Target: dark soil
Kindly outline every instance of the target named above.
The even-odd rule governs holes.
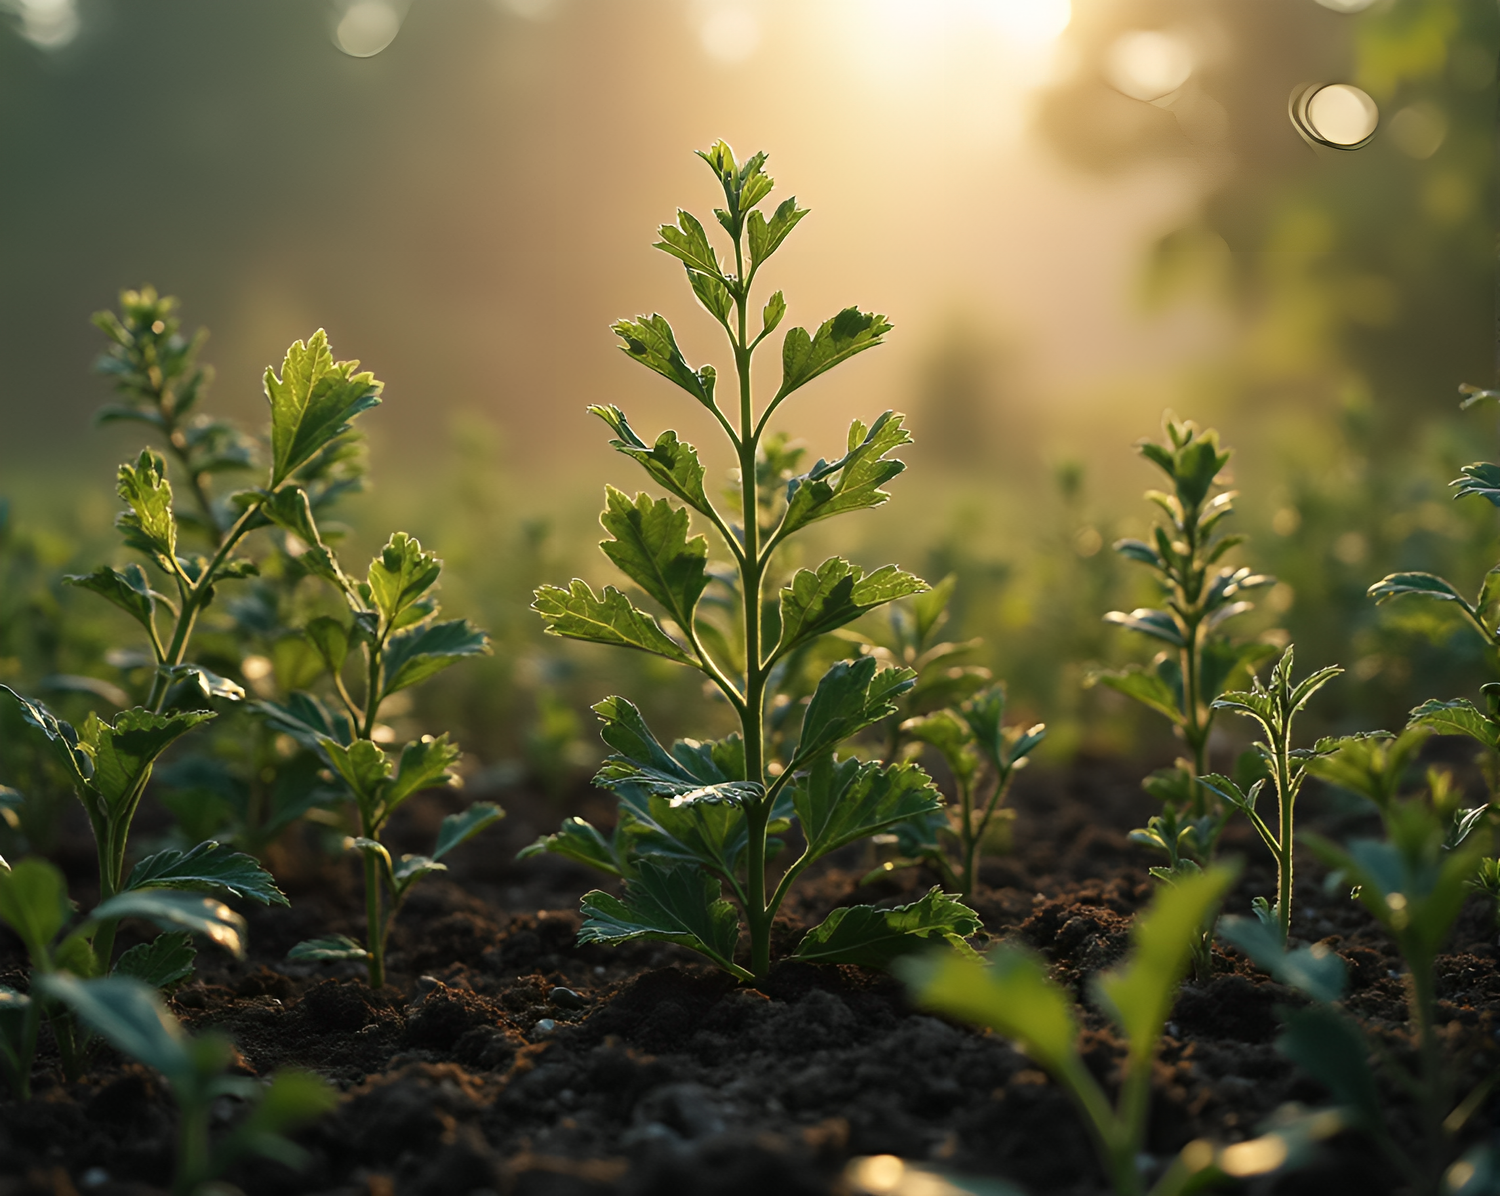
[[[264,1076],[285,1065],[317,1069],[344,1093],[336,1112],[300,1136],[314,1160],[303,1174],[260,1162],[232,1177],[248,1193],[440,1194],[794,1196],[851,1192],[842,1172],[851,1156],[891,1153],[973,1175],[1006,1177],[1035,1193],[1098,1193],[1106,1187],[1079,1119],[1061,1090],[1005,1041],[913,1010],[893,978],[857,969],[781,964],[759,989],[738,986],[674,946],[575,947],[577,901],[599,878],[556,857],[516,863],[515,850],[557,823],[564,809],[513,795],[506,822],[452,856],[452,871],[426,881],[402,912],[393,938],[389,986],[371,993],[356,966],[287,964],[285,951],[305,936],[362,930],[361,897],[353,865],[299,846],[275,862],[292,907],[249,910],[251,953],[242,963],[202,950],[199,978],[174,996],[175,1010],[194,1031],[213,1027],[234,1037],[246,1072]],[[1147,855],[1125,836],[1150,813],[1133,769],[1084,761],[1062,775],[1033,769],[1017,787],[1014,853],[986,864],[976,903],[991,937],[1014,936],[1042,950],[1075,989],[1126,950],[1131,915],[1151,896]],[[1232,954],[1217,954],[1213,980],[1183,987],[1157,1067],[1149,1152],[1164,1159],[1194,1137],[1239,1141],[1286,1101],[1316,1104],[1328,1096],[1276,1053],[1277,1010],[1298,1000]],[[44,1049],[34,1102],[0,1104],[0,1194],[154,1193],[170,1182],[176,1113],[156,1076],[105,1051],[82,1083],[64,1084]],[[1296,936],[1329,944],[1351,963],[1350,1008],[1397,1054],[1408,1049],[1401,965],[1380,930],[1345,892],[1324,892],[1322,870],[1305,860],[1298,873]],[[1477,897],[1464,912],[1441,968],[1441,1019],[1458,1081],[1466,1088],[1500,1063],[1500,980],[1491,911]],[[914,900],[933,879],[906,872],[861,889],[869,848],[853,848],[793,890],[783,939],[842,904]],[[1367,1195],[1395,1191],[1390,1171],[1368,1144],[1349,1134],[1326,1144],[1314,1165],[1253,1191]],[[1226,838],[1247,863],[1230,909],[1274,888],[1273,864],[1242,822]],[[409,851],[430,843],[450,796],[416,798],[391,833]],[[1086,1027],[1087,1063],[1109,1083],[1122,1048],[1101,1017]],[[0,982],[22,982],[19,946],[0,938]],[[66,856],[76,896],[86,898],[89,852]],[[1500,1099],[1492,1098],[1470,1127],[1478,1138],[1500,1125]],[[609,818],[606,798],[581,797],[588,814]]]

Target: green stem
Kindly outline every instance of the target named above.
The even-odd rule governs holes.
[[[973,787],[971,782],[958,782],[961,812],[961,839],[963,854],[963,862],[960,887],[962,900],[967,901],[971,898],[974,886],[978,847],[982,836],[982,829],[975,827],[973,819]]]
[[[1444,1119],[1451,1103],[1449,1078],[1444,1065],[1435,1025],[1435,997],[1433,969],[1430,960],[1408,953],[1411,1013],[1417,1027],[1422,1067],[1422,1084],[1421,1115],[1427,1159],[1424,1187],[1433,1194],[1439,1192],[1448,1152],[1448,1139],[1444,1126]]]
[[[368,978],[370,987],[377,990],[383,987],[385,979],[384,963],[385,935],[386,928],[381,919],[380,875],[377,860],[372,852],[365,852],[364,857],[364,872],[367,922]]]
[[[172,1190],[174,1196],[192,1196],[209,1177],[209,1117],[213,1105],[206,1099],[193,1099],[193,1093],[177,1092],[179,1113],[178,1142],[178,1164]]]
[[[1296,796],[1290,763],[1290,723],[1282,729],[1276,743],[1276,758],[1279,817],[1279,841],[1277,845],[1278,891],[1277,910],[1282,943],[1289,941],[1291,917],[1293,877],[1293,808]]]

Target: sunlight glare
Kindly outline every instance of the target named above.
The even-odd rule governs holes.
[[[727,64],[741,63],[752,56],[760,45],[761,29],[757,15],[745,0],[713,0],[699,5],[698,26],[699,42],[712,59]]]
[[[71,42],[77,35],[81,25],[76,0],[0,0],[0,10],[9,10],[18,17],[18,31],[21,37],[42,49],[51,50],[59,49]]]
[[[1313,137],[1321,143],[1337,148],[1358,148],[1369,140],[1378,125],[1379,111],[1373,99],[1361,89],[1348,84],[1334,84],[1319,88],[1305,99],[1305,122]]]
[[[399,32],[403,15],[391,0],[354,0],[345,9],[334,31],[334,43],[348,56],[363,58],[376,56],[392,43]]]
[[[1070,0],[977,0],[980,13],[1009,39],[1021,46],[1040,47],[1052,42],[1066,29],[1072,17]]]
[[[1195,64],[1192,49],[1179,37],[1161,31],[1136,31],[1121,35],[1111,46],[1105,59],[1105,75],[1112,86],[1129,97],[1149,102],[1168,96],[1183,86],[1191,75]]]

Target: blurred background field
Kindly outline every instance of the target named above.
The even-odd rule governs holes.
[[[1494,379],[1495,76],[1500,10],[1489,0],[1310,0],[263,0],[0,0],[0,660],[0,679],[78,715],[98,694],[47,691],[49,677],[120,679],[105,650],[130,634],[90,595],[57,584],[114,553],[112,468],[140,447],[139,427],[91,423],[109,388],[89,370],[103,344],[86,317],[143,281],[182,298],[185,328],[210,327],[211,406],[259,428],[262,370],[317,327],[387,383],[384,407],[366,418],[373,484],[343,507],[357,561],[400,526],[445,557],[444,607],[491,629],[497,651],[417,692],[413,728],[454,728],[482,785],[573,786],[599,754],[587,705],[612,691],[638,697],[663,732],[707,733],[701,692],[667,663],[544,638],[528,597],[541,581],[619,582],[595,548],[602,485],[640,486],[585,405],[615,402],[644,434],[669,426],[710,445],[708,416],[617,355],[610,320],[656,309],[670,316],[693,362],[719,351],[675,263],[648,246],[678,204],[707,212],[714,184],[690,151],[722,136],[743,153],[766,148],[780,195],[795,193],[813,212],[772,270],[805,325],[854,302],[894,320],[890,343],[799,396],[779,419],[818,456],[837,456],[849,419],[906,411],[916,440],[890,505],[860,517],[833,547],[869,566],[893,560],[933,580],[956,573],[953,635],[984,637],[974,659],[1009,681],[1013,707],[1052,726],[1046,753],[1115,752],[1161,763],[1174,749],[1154,720],[1082,681],[1089,666],[1150,656],[1100,616],[1156,599],[1109,544],[1150,526],[1153,471],[1130,450],[1170,410],[1217,428],[1234,448],[1244,561],[1281,579],[1252,618],[1295,639],[1300,664],[1348,667],[1313,716],[1326,731],[1398,726],[1418,700],[1472,693],[1489,675],[1478,639],[1432,604],[1375,608],[1364,590],[1392,569],[1431,568],[1473,589],[1495,558],[1495,511],[1449,500],[1446,481],[1496,448],[1493,418],[1457,410],[1457,385]],[[1287,120],[1287,97],[1298,83],[1355,82],[1381,106],[1374,142],[1350,154],[1311,148]],[[35,766],[7,722],[0,752],[19,785]]]

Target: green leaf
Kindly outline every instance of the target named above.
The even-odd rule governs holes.
[[[779,657],[813,638],[844,626],[877,607],[906,596],[923,593],[928,587],[922,580],[889,564],[866,576],[860,568],[838,556],[824,562],[816,572],[804,569],[798,571],[780,595],[781,636],[773,657]]]
[[[386,696],[426,680],[437,673],[466,658],[492,654],[488,633],[473,626],[466,618],[448,621],[423,623],[395,633],[388,639],[382,659],[383,684],[382,695]]]
[[[692,271],[707,275],[716,280],[722,280],[723,273],[705,230],[700,222],[689,212],[679,209],[676,225],[661,225],[659,231],[662,240],[652,246],[683,262]]]
[[[1462,468],[1461,472],[1463,476],[1449,484],[1456,488],[1454,498],[1472,495],[1483,497],[1495,505],[1500,506],[1500,466],[1489,463],[1477,463]]]
[[[151,589],[144,571],[138,564],[130,563],[122,571],[104,566],[89,575],[66,575],[64,583],[96,593],[123,610],[148,630],[152,628],[156,594]]]
[[[808,843],[809,858],[819,857],[847,843],[875,833],[895,823],[943,808],[944,801],[925,772],[916,764],[905,762],[888,766],[849,758],[839,761],[826,754],[792,784],[794,806]]]
[[[1166,642],[1176,647],[1183,647],[1182,633],[1169,612],[1147,608],[1138,608],[1128,613],[1113,610],[1104,616],[1105,621]]]
[[[372,811],[378,806],[385,784],[392,774],[392,765],[385,752],[371,740],[359,739],[347,747],[323,736],[317,741],[338,774],[342,777],[366,811]]]
[[[172,509],[172,489],[166,477],[166,464],[162,455],[144,448],[135,464],[121,464],[118,473],[118,493],[131,509],[117,518],[117,526],[122,532],[127,545],[148,555],[166,572],[175,574],[176,542],[176,522]]]
[[[381,614],[387,627],[399,626],[399,618],[438,581],[443,564],[434,554],[424,551],[419,541],[403,532],[397,532],[392,535],[380,554],[370,564],[367,582],[372,603]]]
[[[182,929],[202,936],[242,959],[245,952],[245,920],[229,907],[214,899],[163,889],[138,889],[120,893],[101,903],[88,916],[88,922],[101,923],[132,917],[145,919],[168,931]]]
[[[353,417],[378,404],[382,386],[370,372],[356,373],[358,361],[333,362],[325,330],[319,329],[307,342],[295,341],[286,353],[279,378],[269,366],[264,375],[265,392],[271,409],[272,462],[270,484],[274,489],[330,442],[348,430]]]
[[[1232,684],[1242,685],[1248,682],[1262,663],[1276,654],[1276,646],[1260,640],[1237,644],[1222,639],[1210,638],[1200,649],[1200,678],[1202,697],[1210,700],[1219,696]]]
[[[0,867],[0,920],[10,927],[26,946],[34,968],[43,966],[50,945],[72,915],[72,907],[67,895],[66,882],[60,870],[40,857],[28,857],[18,861],[12,868]]]
[[[1184,716],[1179,707],[1180,695],[1169,682],[1158,673],[1138,665],[1130,665],[1122,670],[1102,670],[1091,674],[1089,680],[1117,691],[1160,713],[1177,725],[1184,724]]]
[[[427,788],[456,785],[458,778],[451,770],[461,757],[461,749],[449,739],[447,732],[437,737],[427,736],[407,744],[403,749],[395,777],[384,787],[381,797],[383,813],[387,814],[412,794]]]
[[[1128,1038],[1131,1055],[1138,1060],[1150,1057],[1156,1047],[1180,983],[1187,969],[1194,943],[1235,878],[1238,869],[1219,866],[1159,887],[1150,908],[1137,918],[1132,932],[1133,952],[1123,964],[1095,977],[1094,990],[1102,1005]]]
[[[307,1151],[283,1135],[285,1131],[315,1120],[335,1107],[338,1101],[337,1092],[321,1077],[307,1071],[281,1070],[273,1076],[269,1085],[261,1091],[250,1112],[214,1149],[212,1170],[221,1174],[239,1159],[252,1156],[268,1157],[294,1170],[303,1170],[307,1163]]]
[[[821,324],[812,337],[801,327],[790,329],[783,342],[783,380],[776,396],[777,401],[849,358],[881,343],[883,336],[892,326],[883,315],[862,312],[852,305]],[[801,217],[797,216],[787,227],[787,232]]]
[[[1112,544],[1113,551],[1157,570],[1164,570],[1165,563],[1159,553],[1149,545],[1137,539],[1123,538]]]
[[[915,681],[915,671],[904,668],[877,670],[877,659],[872,656],[863,656],[854,661],[839,661],[831,666],[820,681],[803,717],[801,732],[792,768],[802,768],[860,730],[897,712],[893,699],[910,689]]]
[[[1225,915],[1218,923],[1217,936],[1237,948],[1278,982],[1300,991],[1315,1001],[1330,1003],[1342,999],[1347,981],[1346,967],[1342,958],[1320,943],[1289,951],[1281,939],[1279,927],[1267,924],[1257,918]]]
[[[289,903],[271,876],[254,857],[209,839],[188,851],[168,849],[140,860],[131,871],[121,891],[152,887],[203,890],[225,893],[267,905],[285,906]]]
[[[1396,797],[1405,778],[1431,733],[1429,728],[1422,726],[1404,730],[1399,737],[1383,731],[1319,740],[1314,748],[1318,755],[1307,761],[1306,768],[1309,774],[1366,798],[1382,809]]]
[[[1277,1043],[1280,1052],[1329,1089],[1337,1103],[1355,1114],[1367,1129],[1378,1132],[1383,1130],[1380,1101],[1369,1062],[1370,1047],[1360,1029],[1334,1009],[1324,1006],[1313,1006],[1291,1014]]]
[[[655,737],[632,702],[615,695],[600,702],[593,708],[603,724],[601,736],[616,752],[605,760],[594,780],[601,787],[639,786],[650,793],[668,798],[674,806],[703,802],[740,803],[760,797],[763,791],[761,784],[745,779],[742,755],[737,776],[726,770],[723,754],[718,761],[681,743],[670,754]]]
[[[63,972],[38,976],[34,982],[44,994],[68,1007],[79,1019],[123,1053],[164,1074],[172,1085],[190,1083],[194,1070],[187,1037],[178,1021],[166,1008],[154,988],[133,977],[119,975],[84,981]]]
[[[888,909],[865,906],[844,907],[833,910],[824,922],[806,932],[792,956],[811,963],[850,964],[886,970],[894,959],[929,946],[939,938],[965,950],[964,939],[981,929],[979,916],[952,895],[942,893],[939,887],[934,887],[915,903]]]
[[[1452,584],[1434,574],[1421,572],[1397,572],[1389,575],[1368,588],[1367,594],[1379,603],[1405,595],[1415,595],[1456,603],[1472,613],[1474,609]]]
[[[732,237],[738,238],[743,217],[771,191],[774,182],[762,169],[767,156],[763,151],[753,155],[742,164],[736,164],[732,149],[721,139],[706,151],[696,151],[715,173],[723,188],[729,210],[715,209],[716,216]]]
[[[277,490],[261,505],[261,513],[272,522],[289,532],[308,547],[295,557],[309,572],[334,584],[345,594],[352,594],[354,588],[349,578],[344,574],[335,554],[323,541],[315,520],[309,495],[300,487],[290,486]]]
[[[910,741],[929,745],[937,749],[956,778],[965,783],[973,778],[980,765],[980,757],[973,747],[974,736],[967,723],[952,709],[942,709],[933,713],[904,721],[900,729],[903,736]]]
[[[609,425],[617,437],[609,442],[618,451],[638,461],[656,482],[694,508],[706,514],[713,510],[703,486],[704,472],[693,445],[678,440],[676,431],[666,430],[656,440],[654,446],[648,447],[631,428],[623,413],[616,407],[595,405],[587,409]]]
[[[788,484],[787,507],[779,534],[784,536],[815,521],[850,511],[873,508],[888,500],[889,494],[879,488],[905,470],[905,463],[897,459],[886,460],[886,454],[911,441],[902,424],[904,417],[887,410],[868,429],[857,419],[850,427],[846,455],[833,463],[820,460],[808,474],[795,478]],[[830,484],[826,479],[836,473],[837,482]]]
[[[654,618],[634,607],[624,595],[612,586],[605,586],[602,597],[597,597],[586,582],[574,578],[567,591],[555,586],[543,586],[536,591],[532,608],[543,616],[549,634],[647,651],[682,664],[696,665],[694,658],[680,645],[666,634]]]
[[[1500,747],[1500,725],[1482,713],[1467,698],[1444,701],[1430,699],[1411,711],[1407,728],[1424,728],[1441,735],[1466,735],[1491,748]]]
[[[984,963],[956,950],[900,958],[892,969],[908,984],[918,1005],[935,1012],[988,1027],[1016,1042],[1029,1056],[1055,1074],[1068,1074],[1080,1065],[1075,1047],[1078,1031],[1071,1002],[1065,990],[1050,979],[1044,961],[1028,949],[1001,944]]]
[[[675,943],[700,952],[727,971],[747,979],[750,974],[732,962],[740,931],[738,915],[732,904],[722,897],[720,881],[697,866],[683,864],[662,866],[648,859],[640,861],[636,877],[627,883],[623,900],[595,890],[582,898],[583,923],[578,935],[579,946],[591,943],[614,944],[644,938]]]
[[[56,758],[62,763],[82,795],[91,785],[94,772],[93,755],[81,745],[77,731],[67,722],[56,717],[42,703],[25,697],[0,683],[0,693],[8,694],[18,705],[23,722],[43,733]]]
[[[760,336],[764,337],[769,335],[780,323],[784,317],[787,309],[787,305],[782,292],[778,290],[772,294],[763,309],[763,327]]]
[[[627,355],[676,384],[706,407],[712,407],[716,375],[712,366],[705,366],[696,372],[687,364],[676,344],[672,328],[664,316],[655,314],[631,320],[619,320],[611,328],[623,341],[622,349]]]
[[[366,961],[370,953],[360,944],[347,935],[331,935],[301,942],[288,951],[286,958],[293,961],[307,961],[326,962],[348,960]]]
[[[304,693],[293,693],[284,703],[257,701],[250,704],[251,709],[264,716],[273,727],[287,734],[309,749],[316,751],[321,748],[321,739],[326,738],[346,747],[353,743],[355,738],[354,729],[346,715],[332,711],[314,696]]]
[[[808,214],[808,210],[798,208],[794,197],[782,201],[768,221],[761,212],[750,212],[747,227],[752,269],[757,268],[774,253],[800,220]],[[851,334],[847,326],[840,333],[847,339]],[[859,315],[856,307],[847,310]],[[873,321],[884,317],[865,317]],[[829,321],[825,328],[837,321],[838,317],[833,321]],[[878,339],[880,331],[873,335]]]
[[[341,671],[347,658],[350,646],[350,629],[339,620],[329,616],[319,616],[309,621],[305,630],[308,639],[329,671],[336,674]]]
[[[461,812],[448,815],[442,820],[432,858],[437,860],[454,848],[465,842],[505,816],[505,811],[493,803],[479,801]]]
[[[184,930],[161,934],[149,942],[135,945],[123,953],[112,970],[113,975],[133,977],[155,989],[169,989],[187,980],[193,974],[196,951],[192,944],[191,935]]]
[[[633,501],[625,494],[611,486],[607,488],[607,507],[600,520],[613,539],[600,543],[603,551],[615,564],[666,610],[680,628],[690,628],[699,599],[708,582],[706,570],[707,540],[701,535],[688,539],[689,517],[687,510],[675,507],[666,499],[654,500],[643,492]]]
[[[607,839],[594,827],[583,819],[575,816],[564,820],[558,832],[542,836],[518,852],[516,859],[530,858],[546,852],[560,855],[616,876],[624,876],[627,866],[617,832],[613,841]]]
[[[215,698],[230,701],[242,701],[247,695],[238,683],[223,677],[200,665],[194,664],[180,664],[173,666],[159,666],[158,671],[173,684],[188,683],[196,692],[195,696],[205,701]]]
[[[111,726],[91,714],[80,732],[80,745],[92,755],[94,769],[92,787],[107,809],[116,813],[140,795],[154,762],[173,742],[196,726],[215,717],[213,711],[180,711],[169,714],[156,714],[140,706],[120,713]]]
[[[687,275],[695,295],[706,310],[727,327],[729,316],[734,306],[734,300],[730,291],[718,277],[688,268]]]

